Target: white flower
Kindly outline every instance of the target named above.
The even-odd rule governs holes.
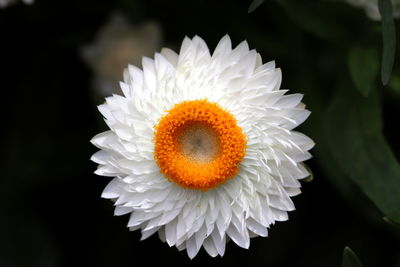
[[[149,21],[137,26],[132,26],[124,16],[118,13],[114,13],[111,17],[109,21],[100,31],[94,43],[83,48],[82,55],[85,60],[94,72],[94,86],[99,92],[101,96],[107,96],[113,93],[121,93],[119,86],[119,82],[122,78],[123,71],[129,63],[140,67],[142,56],[151,56],[154,52],[160,48],[161,38],[161,28],[155,21]]]
[[[18,1],[16,0],[0,0],[0,8],[4,8],[8,6],[9,5],[13,4]],[[23,3],[27,4],[31,4],[35,1],[33,0],[22,0]]]
[[[380,20],[381,18],[378,6],[378,0],[346,0],[352,5],[364,8],[367,15],[370,19],[375,20]],[[400,18],[400,0],[391,0],[392,4],[393,12],[393,17],[396,18]]]
[[[260,55],[254,50],[250,50],[245,40],[232,50],[229,36],[223,37],[211,56],[205,41],[196,36],[192,39],[184,38],[179,55],[166,47],[153,59],[143,57],[143,70],[130,65],[124,74],[124,81],[121,85],[124,96],[115,95],[106,99],[106,103],[98,107],[111,130],[95,136],[91,142],[102,150],[92,156],[92,160],[100,165],[95,174],[115,177],[104,190],[102,197],[115,200],[115,216],[130,213],[128,227],[132,230],[141,229],[143,240],[157,232],[162,240],[181,250],[186,249],[190,258],[194,257],[203,246],[210,256],[224,255],[226,242],[231,239],[240,247],[249,248],[251,237],[268,235],[268,228],[276,221],[288,220],[287,212],[296,209],[290,197],[300,193],[300,180],[310,175],[301,163],[312,156],[307,152],[315,144],[307,136],[292,130],[307,118],[310,113],[301,102],[302,94],[284,95],[288,90],[280,90],[281,70],[275,68],[275,62],[262,63]]]

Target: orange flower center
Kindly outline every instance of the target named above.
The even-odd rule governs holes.
[[[237,124],[234,116],[221,108],[218,104],[209,102],[206,100],[195,100],[193,101],[185,101],[175,105],[166,115],[161,118],[155,128],[155,159],[165,177],[183,187],[198,190],[206,191],[217,186],[234,177],[239,172],[239,164],[242,160],[245,154],[247,140],[241,129]]]

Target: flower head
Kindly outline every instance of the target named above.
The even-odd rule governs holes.
[[[367,15],[371,20],[380,20],[381,18],[378,6],[378,0],[346,0],[352,5],[364,8]],[[391,0],[393,9],[393,17],[398,18],[400,18],[400,0]]]
[[[276,221],[288,220],[287,212],[295,209],[290,197],[300,193],[300,180],[310,175],[301,162],[311,157],[308,151],[315,144],[306,136],[293,130],[311,114],[301,102],[302,94],[284,95],[288,90],[280,90],[281,70],[275,68],[275,62],[262,63],[260,55],[254,50],[249,50],[247,42],[243,42],[233,49],[228,35],[222,38],[212,55],[204,41],[196,36],[192,39],[184,38],[179,55],[169,49],[164,49],[152,59],[144,57],[142,62],[143,70],[131,65],[124,73],[124,81],[121,85],[124,96],[115,95],[106,99],[106,103],[98,107],[110,129],[94,137],[91,142],[102,150],[92,156],[92,160],[99,164],[96,174],[114,177],[105,189],[101,197],[115,200],[115,215],[130,214],[128,226],[131,230],[141,229],[143,240],[157,232],[162,240],[181,250],[185,249],[192,259],[203,246],[210,256],[224,255],[226,241],[231,240],[243,248],[249,248],[250,237],[268,235],[268,228]]]

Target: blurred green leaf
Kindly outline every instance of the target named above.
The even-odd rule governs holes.
[[[379,66],[378,57],[376,50],[372,49],[358,47],[354,47],[349,51],[348,62],[349,69],[350,71],[350,75],[355,86],[359,90],[363,96],[367,96],[373,87],[375,79],[378,73]]]
[[[385,216],[383,218],[384,221],[391,225],[398,227],[400,226],[400,224],[397,223],[393,221],[389,218]]]
[[[253,0],[248,9],[248,13],[251,13],[255,11],[255,9],[256,9],[265,1],[263,0]]]
[[[381,13],[383,47],[382,56],[381,77],[383,85],[387,85],[389,82],[394,62],[395,57],[396,43],[396,35],[395,24],[393,18],[392,9],[392,5],[390,0],[378,0],[379,9],[380,15]]]
[[[342,267],[362,267],[362,265],[359,259],[352,249],[350,247],[346,246],[344,249],[343,254]]]
[[[394,92],[398,94],[400,94],[400,75],[393,75],[391,78],[389,85],[390,89]]]
[[[335,42],[344,41],[342,42],[347,42],[355,35],[351,35],[349,29],[349,24],[346,20],[350,16],[343,16],[344,19],[338,20],[338,14],[342,14],[342,9],[337,4],[332,2],[307,1],[299,0],[294,1],[282,0],[276,0],[286,11],[289,17],[302,29],[314,35],[323,39]]]
[[[354,91],[342,88],[337,93],[333,101],[326,114],[325,125],[326,136],[329,143],[329,147],[333,157],[346,175],[361,188],[361,189],[387,217],[398,223],[400,222],[400,166],[383,136],[379,100],[376,90],[373,90],[368,97],[362,98],[358,96]]]

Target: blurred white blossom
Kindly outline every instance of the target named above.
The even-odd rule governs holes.
[[[161,28],[158,23],[151,21],[145,22],[139,25],[134,26],[129,23],[127,19],[120,14],[114,14],[106,25],[101,29],[96,38],[95,42],[83,48],[82,55],[84,59],[94,72],[93,85],[100,95],[107,96],[113,93],[121,93],[119,83],[123,79],[122,74],[125,67],[129,64],[135,65],[141,67],[142,56],[152,56],[154,52],[160,49],[161,45]]]
[[[375,20],[380,20],[381,18],[379,11],[378,4],[378,0],[346,0],[350,3],[356,6],[364,8],[367,15],[370,19]],[[400,0],[391,0],[393,8],[393,16],[396,18],[400,18]]]
[[[8,6],[9,5],[13,4],[17,2],[17,0],[0,0],[0,8],[4,8]],[[35,1],[33,0],[22,0],[23,3],[27,4],[31,4]]]

